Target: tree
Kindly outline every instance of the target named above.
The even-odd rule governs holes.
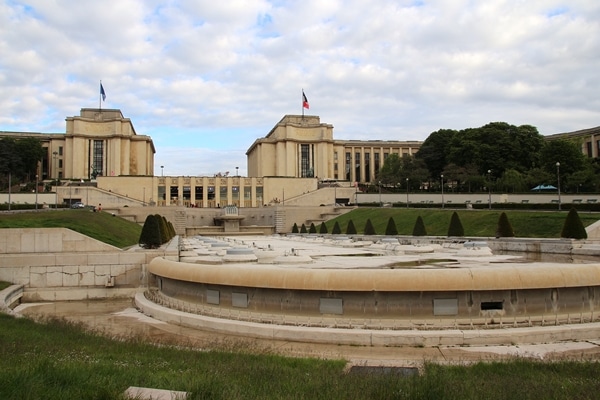
[[[367,219],[364,230],[364,234],[367,235],[376,235],[376,232],[374,227],[370,219]]]
[[[385,232],[386,235],[393,236],[398,234],[398,231],[394,220],[392,216],[388,220],[388,221]]]
[[[499,218],[496,231],[496,237],[514,237],[515,235],[512,227],[505,212],[502,212],[499,217]]]
[[[311,224],[309,228],[309,233],[313,234],[317,233],[316,227],[314,223],[311,222]]]
[[[299,229],[298,228],[297,223],[294,223],[293,227],[292,228],[292,233],[299,233]]]
[[[151,249],[160,247],[162,243],[161,239],[159,222],[156,217],[157,216],[151,214],[147,216],[140,235],[139,241],[139,245],[144,248]]]
[[[464,236],[464,229],[458,213],[456,211],[452,214],[451,218],[447,236],[450,237],[460,237]]]
[[[349,220],[346,231],[346,234],[356,234],[357,232],[357,231],[352,220]]]
[[[304,223],[301,225],[300,232],[301,233],[307,233],[307,229]]]
[[[321,223],[319,231],[320,234],[327,234],[328,232],[327,227],[324,221],[323,223]]]
[[[571,208],[566,218],[562,229],[561,236],[562,238],[581,239],[587,239],[587,233],[575,208]]]
[[[384,164],[378,172],[376,179],[382,183],[387,184],[393,184],[397,183],[400,178],[401,172],[401,160],[397,154],[391,154],[384,160]]]
[[[415,236],[426,236],[427,234],[426,228],[424,224],[424,222],[421,216],[418,216],[414,226],[413,229],[412,235]]]
[[[447,163],[446,158],[448,149],[453,138],[457,133],[455,130],[443,129],[431,133],[422,144],[415,156],[423,160],[428,170],[431,177],[437,177],[442,173],[443,169]]]
[[[332,234],[341,234],[341,229],[339,225],[338,221],[336,221],[332,230]]]

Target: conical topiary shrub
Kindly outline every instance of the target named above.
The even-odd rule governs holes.
[[[306,224],[302,224],[300,229],[300,233],[307,233],[307,229],[305,225]]]
[[[581,239],[587,239],[587,233],[575,208],[571,208],[567,216],[562,229],[561,236],[562,238]]]
[[[319,233],[321,234],[327,234],[328,232],[326,224],[324,222],[320,224]]]
[[[159,248],[162,244],[161,240],[160,229],[159,223],[155,215],[151,215],[153,214],[147,216],[140,235],[139,241],[139,245],[144,248],[151,249]]]
[[[515,235],[512,227],[505,212],[502,212],[499,217],[496,233],[496,237],[500,238],[501,237],[514,237]]]
[[[317,232],[316,225],[315,227],[314,223],[311,223],[310,227],[309,228],[309,233],[314,234],[318,233]]]
[[[394,220],[393,217],[390,217],[387,224],[385,234],[393,236],[398,234],[398,231]]]
[[[370,219],[367,219],[364,230],[364,234],[367,235],[376,235],[376,232]]]
[[[346,234],[356,234],[357,232],[357,231],[352,220],[349,220],[346,231]]]
[[[341,234],[341,229],[339,225],[338,221],[336,221],[332,230],[332,234]]]
[[[460,237],[464,236],[464,229],[459,217],[458,212],[454,211],[451,218],[447,236],[450,237]]]
[[[299,233],[299,229],[296,223],[295,222],[292,228],[292,233]]]
[[[412,235],[415,236],[426,236],[427,234],[426,228],[424,224],[424,222],[421,216],[418,216],[414,226],[413,229]]]

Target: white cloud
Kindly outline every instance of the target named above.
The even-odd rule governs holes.
[[[78,114],[81,107],[96,107],[99,100],[98,83],[101,78],[108,95],[103,107],[119,109],[132,120],[139,134],[151,134],[157,146],[157,164],[177,165],[182,174],[216,173],[216,164],[234,159],[235,166],[219,165],[218,170],[245,166],[245,151],[256,138],[264,136],[283,115],[301,113],[300,93],[303,87],[311,103],[311,114],[321,115],[321,121],[333,124],[336,139],[425,139],[430,132],[442,128],[466,128],[494,121],[536,125],[544,135],[600,125],[600,80],[596,71],[600,60],[600,3],[581,0],[566,3],[559,0],[421,1],[318,1],[289,2],[260,0],[227,2],[114,0],[105,2],[32,0],[4,2],[0,7],[0,130],[64,131],[64,117]]]

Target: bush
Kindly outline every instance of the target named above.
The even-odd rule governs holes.
[[[292,233],[299,233],[299,231],[298,227],[296,223],[295,222],[292,228]]]
[[[356,234],[357,232],[357,231],[354,224],[352,220],[349,220],[346,231],[346,234]]]
[[[392,236],[394,235],[398,235],[398,231],[394,220],[393,217],[390,217],[387,224],[385,234],[388,235]]]
[[[300,229],[300,233],[307,233],[307,229],[305,225],[306,224],[302,224]]]
[[[161,239],[159,222],[155,215],[148,215],[142,228],[139,240],[139,245],[144,248],[151,249],[158,248],[162,243]]]
[[[338,221],[336,221],[332,230],[332,234],[341,234],[341,229],[339,225]]]
[[[567,216],[564,224],[562,229],[561,236],[562,238],[581,239],[587,239],[587,233],[583,225],[575,208],[571,208]]]
[[[459,216],[457,212],[456,211],[452,214],[449,227],[447,235],[449,237],[460,237],[464,236],[464,229]]]
[[[313,222],[312,224],[311,222],[311,224],[309,228],[309,233],[313,234],[317,233],[316,227]]]
[[[499,217],[496,233],[496,237],[500,238],[501,237],[514,237],[515,235],[512,227],[505,212],[502,212]]]
[[[320,234],[327,234],[328,232],[326,224],[324,222],[322,223],[321,223],[319,231]]]
[[[370,219],[367,219],[364,230],[364,234],[367,235],[376,235],[376,232]]]
[[[412,235],[415,236],[426,236],[427,234],[426,228],[424,224],[424,222],[421,216],[418,216],[414,226],[413,229]]]

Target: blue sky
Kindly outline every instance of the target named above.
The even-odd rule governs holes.
[[[256,138],[263,137],[285,114],[301,114],[301,90],[305,91],[311,107],[306,113],[320,116],[322,122],[333,124],[335,139],[423,140],[433,131],[444,128],[459,129],[480,126],[492,121],[535,125],[543,135],[600,126],[600,2],[593,0],[556,1],[552,0],[422,1],[402,0],[290,1],[238,0],[224,1],[60,0],[6,1],[0,3],[0,130],[65,133],[65,117],[77,115],[82,107],[98,107],[100,79],[108,96],[102,108],[118,108],[131,119],[138,133],[152,136],[156,147],[155,173],[159,175],[162,164],[167,175],[211,175],[224,171],[246,173],[246,151]]]

